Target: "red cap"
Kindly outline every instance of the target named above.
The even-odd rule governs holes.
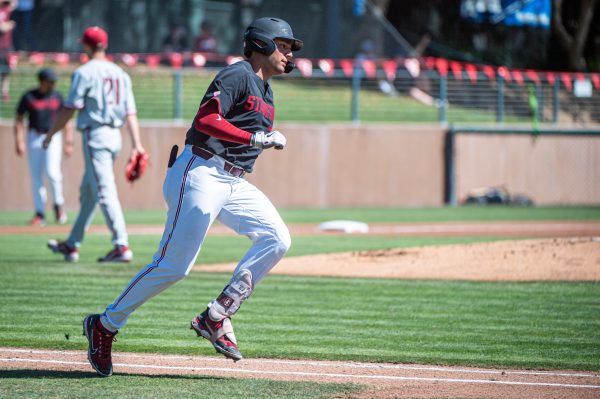
[[[106,31],[101,28],[97,26],[93,26],[89,27],[85,30],[81,39],[81,42],[88,45],[93,48],[101,47],[106,49],[108,45],[108,35]]]

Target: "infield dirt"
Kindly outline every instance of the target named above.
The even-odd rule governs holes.
[[[483,243],[365,251],[284,258],[270,273],[274,274],[324,276],[388,278],[497,281],[542,281],[546,280],[567,281],[600,281],[600,237],[587,237],[585,238],[559,238],[530,240],[502,241]],[[204,272],[224,272],[233,270],[235,263],[198,265],[193,270]]]

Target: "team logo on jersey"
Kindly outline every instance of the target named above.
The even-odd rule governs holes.
[[[211,94],[212,97],[216,97],[220,95],[220,91],[216,91]]]
[[[273,106],[269,105],[260,98],[256,96],[248,96],[248,98],[244,106],[245,109],[257,112],[259,112],[264,116],[271,121],[275,120],[274,119],[274,114],[275,110]]]

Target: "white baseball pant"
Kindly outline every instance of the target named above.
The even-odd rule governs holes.
[[[85,170],[80,187],[80,210],[67,241],[68,246],[79,247],[90,224],[93,219],[96,207],[99,203],[107,225],[112,235],[112,244],[117,245],[128,245],[128,238],[122,208],[118,196],[114,173],[114,161],[120,150],[122,141],[119,129],[105,126],[92,130],[82,130],[83,151],[85,164]]]
[[[54,137],[46,151],[42,145],[46,135],[41,134],[33,129],[30,129],[27,136],[28,156],[28,161],[31,178],[31,185],[35,209],[37,213],[44,214],[47,197],[47,193],[44,184],[44,176],[46,176],[48,181],[54,204],[60,206],[64,205],[61,165],[62,159],[62,134],[57,133]]]
[[[291,245],[290,234],[279,214],[268,198],[252,184],[240,177],[234,177],[223,169],[224,160],[216,155],[207,161],[193,154],[188,144],[167,174],[163,187],[163,194],[168,206],[167,220],[161,241],[151,263],[142,269],[115,301],[107,307],[100,320],[107,329],[115,331],[124,326],[131,313],[148,300],[184,277],[190,272],[211,224],[217,219],[238,233],[250,238],[252,246],[235,268],[234,274],[243,269],[248,269],[252,274],[252,280],[255,285],[279,262]]]

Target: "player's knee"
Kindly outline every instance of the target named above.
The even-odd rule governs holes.
[[[291,246],[291,237],[288,229],[285,226],[277,231],[275,243],[275,250],[279,256],[283,257],[288,250]]]
[[[193,266],[193,262],[186,267],[180,262],[172,262],[168,260],[164,260],[159,263],[158,267],[160,271],[160,277],[163,281],[171,283],[175,283],[184,278],[189,274]],[[156,265],[156,261],[152,264]]]

